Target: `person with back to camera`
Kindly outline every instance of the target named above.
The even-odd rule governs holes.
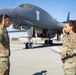
[[[60,52],[58,53],[60,54],[62,58],[63,64],[64,75],[76,75],[76,20],[70,20],[66,22],[63,29],[63,35],[62,39],[63,45],[63,50]]]
[[[11,25],[10,21],[10,17],[6,15],[0,15],[0,75],[9,75],[10,63],[9,59],[10,55],[10,49],[9,38],[8,33],[6,28],[9,27],[10,23]]]

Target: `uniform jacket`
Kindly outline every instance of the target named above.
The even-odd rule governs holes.
[[[0,27],[0,57],[5,57],[10,56],[10,49],[9,38],[8,33],[6,28],[4,28]]]
[[[74,56],[72,55],[76,54],[76,33],[73,32],[68,34],[63,33],[62,41],[63,43],[63,51],[67,53],[67,56]]]

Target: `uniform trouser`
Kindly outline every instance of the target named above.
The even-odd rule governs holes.
[[[9,75],[10,69],[10,64],[9,57],[0,57],[0,75]]]
[[[75,58],[71,58],[65,61],[63,64],[64,75],[76,75],[76,56]]]

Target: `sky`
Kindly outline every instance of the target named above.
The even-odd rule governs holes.
[[[56,20],[61,22],[66,21],[67,15],[69,11],[70,13],[70,19],[72,20],[76,20],[76,0],[0,0],[0,9],[7,8],[16,8],[17,7],[21,4],[26,4],[27,3],[35,5],[43,9],[47,12],[55,19],[56,19]],[[10,38],[11,37],[15,37],[28,36],[26,32],[19,32],[17,33],[9,33]],[[8,29],[9,30],[14,30],[12,28],[12,24]]]

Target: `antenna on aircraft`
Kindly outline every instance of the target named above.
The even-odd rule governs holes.
[[[67,17],[66,21],[61,22],[64,23],[69,20],[70,20],[70,13],[69,11]]]
[[[66,21],[70,20],[70,13],[69,11],[67,17]]]

